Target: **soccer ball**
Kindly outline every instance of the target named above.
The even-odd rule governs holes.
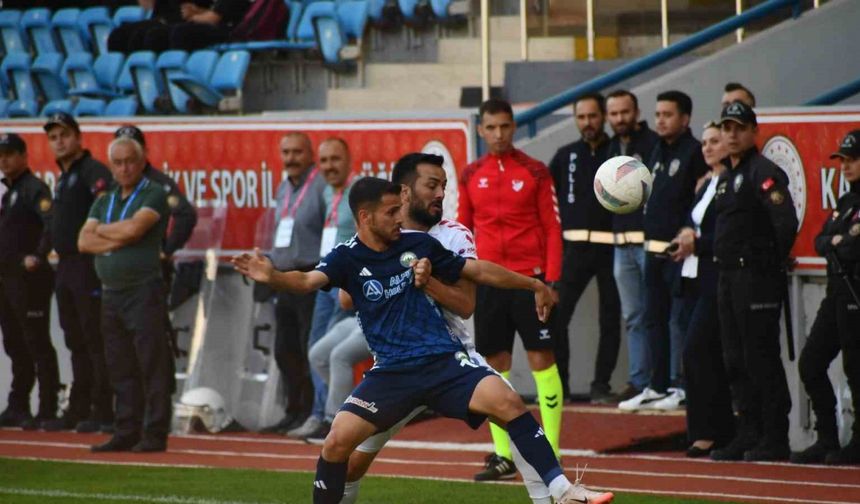
[[[611,212],[618,214],[627,214],[638,210],[647,200],[650,194],[653,177],[648,169],[641,161],[629,156],[616,156],[605,161],[597,170],[594,181],[594,192],[601,205]]]

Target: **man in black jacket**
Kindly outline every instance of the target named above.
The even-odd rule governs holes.
[[[648,335],[652,371],[650,383],[640,394],[618,404],[621,410],[657,409],[668,410],[679,408],[685,398],[680,376],[680,365],[686,322],[690,307],[671,293],[678,265],[668,257],[667,250],[671,241],[684,225],[692,205],[696,181],[708,171],[702,152],[700,142],[693,137],[689,127],[692,104],[690,97],[679,91],[668,91],[658,95],[655,115],[656,129],[660,139],[651,156],[649,164],[654,176],[651,195],[644,209],[645,252],[645,324]]]
[[[51,249],[50,222],[53,204],[48,186],[28,169],[26,145],[17,134],[0,134],[0,171],[6,190],[0,204],[0,302],[0,330],[3,336],[3,346],[12,363],[12,381],[6,410],[0,416],[0,426],[17,426],[27,428],[56,417],[59,374],[56,353],[50,339],[50,300],[53,288],[53,272],[46,258]],[[39,410],[34,422],[30,412],[30,395],[37,377],[39,384]]]
[[[81,253],[77,247],[78,234],[85,221],[93,201],[110,186],[112,178],[107,168],[82,147],[80,128],[75,119],[67,113],[58,113],[49,117],[44,127],[51,148],[61,172],[54,194],[54,210],[52,222],[52,240],[59,259],[56,276],[56,292],[60,323],[64,331],[66,344],[71,354],[73,381],[69,398],[69,406],[60,419],[43,422],[41,427],[47,430],[62,430],[75,429],[81,432],[105,431],[111,428],[113,421],[113,395],[107,378],[100,322],[101,300],[101,285],[94,268],[92,255]]]
[[[575,118],[581,136],[580,140],[560,148],[551,161],[549,167],[554,179],[563,229],[564,252],[560,285],[560,307],[556,320],[558,324],[555,355],[565,394],[569,392],[569,353],[568,326],[579,299],[593,277],[597,277],[599,293],[599,313],[600,335],[594,378],[589,388],[592,403],[604,403],[613,400],[609,383],[616,364],[620,342],[620,301],[612,272],[613,254],[612,214],[599,204],[593,190],[595,172],[607,158],[608,138],[604,131],[605,103],[602,95],[594,94],[582,97],[574,104]]]
[[[730,154],[726,161],[728,169],[720,177],[715,198],[717,217],[715,232],[714,256],[720,267],[718,303],[724,357],[733,397],[739,411],[739,428],[735,438],[726,446],[710,453],[714,460],[784,460],[789,458],[788,432],[791,401],[780,354],[780,332],[779,319],[786,292],[786,264],[796,233],[798,221],[788,186],[788,177],[779,167],[759,153],[755,143],[758,132],[756,114],[746,103],[735,101],[728,105],[721,114],[721,130]]]
[[[629,214],[616,214],[611,217],[615,241],[613,273],[618,289],[627,338],[629,368],[628,385],[616,398],[620,401],[629,400],[642,392],[649,383],[651,371],[647,335],[644,324],[645,268],[643,213],[641,209]],[[624,155],[633,157],[645,163],[649,161],[652,152],[660,139],[657,133],[650,129],[646,121],[641,121],[637,97],[627,90],[616,90],[608,95],[606,102],[608,123],[615,134],[610,141],[608,158]]]
[[[856,297],[860,289],[860,130],[854,130],[846,135],[839,148],[830,158],[840,158],[844,178],[850,183],[850,191],[841,196],[834,211],[815,240],[816,251],[827,259],[827,290],[799,360],[800,375],[815,412],[817,441],[805,450],[791,455],[792,463],[860,464],[860,424],[855,416],[852,441],[840,450],[836,418],[836,397],[826,371],[841,350],[844,370],[852,395],[854,412],[860,411],[860,339],[856,336],[860,323],[860,300]]]

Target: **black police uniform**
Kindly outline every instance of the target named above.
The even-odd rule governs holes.
[[[661,139],[654,150],[649,163],[654,177],[651,194],[645,206],[643,221],[646,254],[645,267],[645,312],[643,318],[648,337],[652,372],[650,388],[659,393],[665,393],[671,384],[671,343],[670,322],[677,322],[680,327],[674,329],[682,335],[686,330],[686,321],[690,308],[681,297],[673,297],[673,287],[679,266],[664,253],[671,241],[683,226],[692,207],[697,180],[709,170],[701,152],[701,145],[688,128],[676,141],[670,144]]]
[[[726,159],[727,169],[720,177],[715,198],[717,211],[714,256],[720,268],[718,291],[718,305],[725,365],[733,396],[739,411],[739,429],[736,437],[727,447],[711,454],[716,459],[782,459],[788,457],[788,414],[792,405],[780,354],[780,335],[779,318],[786,291],[786,262],[796,235],[798,221],[789,191],[787,175],[754,148],[744,154],[735,168]]]
[[[564,248],[561,280],[559,284],[560,302],[556,320],[559,337],[555,339],[555,355],[565,394],[569,392],[569,350],[568,327],[578,301],[592,278],[597,277],[599,293],[599,313],[600,335],[594,378],[591,384],[591,394],[593,398],[610,394],[609,382],[616,364],[620,342],[620,303],[613,273],[613,253],[612,214],[599,204],[593,190],[595,172],[607,158],[609,141],[605,134],[595,149],[583,139],[562,147],[556,153],[549,165],[555,184],[563,230]]]
[[[55,206],[52,224],[52,235],[55,249],[59,257],[56,279],[56,292],[60,323],[64,331],[66,344],[71,353],[73,379],[67,415],[69,424],[89,418],[107,424],[113,420],[113,396],[107,376],[100,323],[101,301],[101,285],[94,268],[92,255],[80,253],[77,247],[78,234],[86,220],[90,207],[97,195],[106,190],[112,182],[111,174],[103,164],[96,160],[85,150],[80,158],[72,162],[68,169],[62,172],[55,189]]]
[[[828,281],[826,295],[820,306],[808,339],[800,356],[799,365],[800,376],[811,400],[816,419],[817,442],[826,451],[839,450],[836,416],[836,399],[827,372],[831,363],[841,350],[844,370],[852,395],[854,411],[860,413],[860,331],[860,308],[846,282],[851,282],[855,293],[860,292],[860,181],[851,184],[851,190],[839,199],[836,210],[826,222],[815,240],[816,252],[828,259],[827,265]],[[854,419],[852,444],[856,444],[855,464],[860,458],[860,422]],[[825,462],[835,462],[838,456],[822,453],[820,459],[809,462]],[[836,236],[842,236],[842,241],[835,247],[830,241]]]
[[[57,358],[50,336],[50,300],[53,288],[54,275],[46,257],[51,249],[50,228],[52,208],[51,195],[48,186],[32,174],[29,169],[13,180],[2,179],[7,188],[0,209],[0,293],[0,329],[2,329],[4,348],[12,363],[12,382],[8,400],[8,408],[30,415],[30,395],[37,376],[39,384],[39,408],[36,421],[52,419],[56,415],[59,378]],[[38,267],[33,271],[27,271],[23,265],[24,258],[31,255],[38,257]]]
[[[631,132],[629,142],[625,144],[619,135],[615,135],[610,141],[607,158],[624,155],[633,157],[646,164],[650,161],[653,152],[660,139],[659,135],[650,129],[646,121],[640,121],[637,130]],[[615,246],[642,246],[644,241],[643,222],[643,213],[640,209],[629,214],[615,214],[612,218],[612,228],[615,235]]]

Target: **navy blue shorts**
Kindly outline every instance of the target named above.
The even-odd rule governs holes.
[[[424,405],[446,417],[464,420],[472,429],[477,429],[485,420],[487,416],[470,413],[468,407],[475,389],[480,381],[489,376],[497,376],[492,370],[475,364],[462,352],[440,356],[431,362],[415,367],[397,370],[373,369],[367,372],[363,380],[352,392],[340,409],[357,415],[375,425],[379,431],[386,431],[419,406]]]

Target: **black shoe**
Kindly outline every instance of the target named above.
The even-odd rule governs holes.
[[[295,414],[287,414],[284,418],[275,424],[271,425],[260,430],[261,433],[278,434],[284,434],[288,431],[298,427],[303,423],[304,419],[299,419],[299,416]]]
[[[29,412],[9,407],[7,407],[0,415],[0,427],[21,427],[23,428],[27,425],[34,423],[34,419]]]
[[[743,458],[746,461],[785,461],[789,460],[791,454],[790,449],[787,443],[783,444],[761,444],[745,452]]]
[[[799,452],[793,452],[790,456],[790,462],[797,464],[823,464],[827,455],[831,452],[839,450],[839,443],[825,442],[819,439],[814,444]]]
[[[123,437],[115,435],[105,443],[91,446],[91,452],[97,453],[106,452],[120,452],[131,451],[133,447],[137,444],[139,439],[135,436]]]
[[[713,450],[713,446],[706,449],[700,448],[692,444],[686,451],[686,457],[691,458],[700,458],[709,456]]]
[[[611,388],[607,385],[592,385],[590,392],[590,403],[596,405],[616,404],[617,402],[616,395],[611,392]]]
[[[137,453],[143,453],[164,452],[167,448],[167,440],[165,439],[146,436],[143,439],[132,447],[130,451]]]
[[[829,465],[851,465],[860,464],[860,440],[852,440],[849,444],[839,450],[828,453],[825,459],[825,463]]]
[[[329,432],[331,427],[330,423],[326,421],[322,421],[318,427],[312,432],[306,435],[298,438],[310,442],[321,441],[325,439]]]
[[[104,434],[114,434],[115,432],[115,427],[113,423],[112,422],[110,423],[102,423],[100,426],[100,432]]]
[[[96,420],[92,419],[89,419],[78,422],[74,430],[78,433],[90,433],[99,432],[101,427],[101,423]]]
[[[717,461],[737,461],[744,460],[744,455],[746,451],[750,450],[756,446],[756,441],[753,436],[739,435],[734,438],[731,442],[724,447],[719,449],[713,449],[710,454],[710,459]]]
[[[492,481],[512,479],[516,476],[517,470],[514,464],[511,460],[493,453],[489,455],[485,458],[486,464],[486,469],[474,475],[474,481]]]
[[[74,430],[81,419],[76,415],[71,413],[68,411],[64,411],[61,417],[47,419],[40,422],[40,428],[45,431],[51,432],[71,430]]]

